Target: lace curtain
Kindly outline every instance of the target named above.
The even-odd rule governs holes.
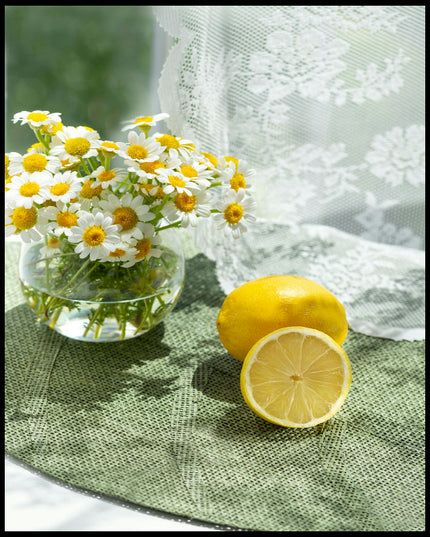
[[[201,150],[220,155],[234,155],[244,160],[258,172],[251,178],[258,207],[258,223],[237,241],[226,241],[209,222],[200,228],[194,239],[203,252],[216,262],[219,282],[226,293],[246,281],[266,274],[287,273],[308,277],[327,287],[344,303],[351,328],[369,335],[408,340],[424,339],[424,26],[425,6],[154,6],[155,17],[174,43],[168,53],[159,82],[159,107],[170,115],[166,125],[175,134],[198,140]]]

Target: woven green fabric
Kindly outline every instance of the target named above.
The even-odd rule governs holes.
[[[330,421],[311,429],[285,429],[257,417],[245,404],[239,388],[240,363],[225,352],[217,336],[215,321],[224,296],[217,282],[213,263],[201,254],[188,258],[186,284],[178,305],[163,324],[144,336],[121,343],[87,343],[70,340],[35,322],[34,315],[20,298],[17,275],[18,246],[13,244],[7,247],[5,336],[6,380],[6,451],[26,463],[69,484],[143,506],[227,526],[265,531],[424,531],[424,342],[396,342],[366,336],[350,331],[344,345],[352,363],[353,381],[344,406]]]

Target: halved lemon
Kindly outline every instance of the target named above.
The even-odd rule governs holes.
[[[243,363],[240,379],[241,391],[246,403],[257,415],[270,422],[287,427],[311,427],[326,421],[339,411],[347,395],[352,379],[350,362],[347,355],[340,345],[325,333],[311,328],[295,326],[278,329],[262,338],[249,351]]]

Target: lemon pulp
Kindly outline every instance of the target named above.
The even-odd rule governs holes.
[[[268,421],[287,427],[310,427],[326,421],[338,411],[343,403],[348,392],[351,381],[351,369],[348,357],[339,344],[326,334],[320,331],[305,327],[287,327],[275,331],[264,337],[254,345],[245,358],[241,372],[241,391],[248,406],[258,415]]]

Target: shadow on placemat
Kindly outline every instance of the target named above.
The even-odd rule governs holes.
[[[6,451],[17,459],[67,484],[119,500],[184,517],[232,527],[264,531],[413,531],[424,530],[424,342],[396,342],[364,336],[350,331],[344,345],[352,363],[353,383],[341,411],[325,424],[310,429],[286,429],[263,421],[246,406],[239,390],[240,363],[224,351],[216,332],[216,317],[225,297],[216,278],[214,264],[201,254],[187,261],[185,289],[174,311],[156,329],[136,339],[118,343],[84,343],[68,339],[37,323],[30,309],[22,303],[6,312],[5,322],[6,394]]]

